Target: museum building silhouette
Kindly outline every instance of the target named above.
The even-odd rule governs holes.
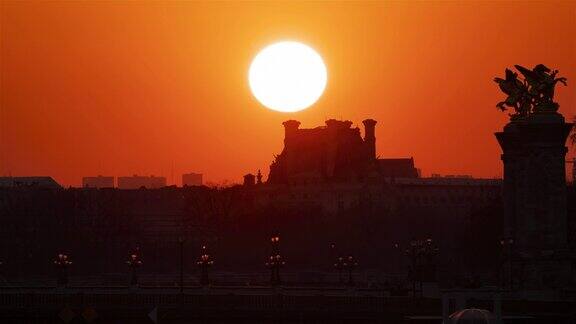
[[[283,123],[285,131],[284,148],[271,164],[268,184],[298,184],[332,182],[351,182],[389,178],[417,178],[420,172],[415,168],[413,158],[383,159],[376,156],[375,120],[369,119],[364,120],[364,139],[361,135],[358,127],[352,128],[352,122],[347,120],[343,121],[330,119],[325,122],[325,126],[305,129],[299,128],[301,122],[294,120],[288,120]]]

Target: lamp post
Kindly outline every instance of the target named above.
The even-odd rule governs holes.
[[[342,272],[344,268],[344,258],[341,256],[339,256],[334,264],[334,266],[338,273],[338,280],[339,284],[341,284],[343,283]]]
[[[410,243],[410,248],[406,250],[406,254],[410,259],[411,265],[409,273],[410,273],[410,277],[412,282],[412,299],[416,298],[417,284],[421,290],[422,285],[421,272],[420,258],[422,251],[423,246],[425,241],[421,240],[413,239]]]
[[[129,266],[130,272],[130,286],[135,288],[138,284],[137,272],[137,268],[138,268],[143,264],[140,257],[138,253],[140,249],[137,249],[134,253],[130,254],[128,259],[125,263]]]
[[[409,248],[405,250],[406,255],[409,257],[411,262],[410,275],[412,283],[412,295],[414,299],[416,295],[416,287],[418,284],[419,288],[421,298],[423,294],[423,272],[424,264],[423,259],[427,260],[427,265],[431,267],[432,263],[431,259],[434,253],[438,251],[438,248],[434,246],[433,241],[430,237],[424,240],[420,239],[415,239],[411,240]]]
[[[513,287],[512,262],[514,239],[510,237],[506,238],[500,239],[500,243],[502,250],[502,286],[508,285],[511,291]]]
[[[209,284],[209,277],[208,273],[209,267],[213,265],[213,261],[211,256],[208,254],[207,249],[205,245],[203,245],[202,248],[202,253],[197,263],[200,267],[201,271],[201,280],[200,282],[202,286],[205,286]]]
[[[336,243],[333,242],[329,244],[329,252],[330,250],[328,257],[328,264],[330,264],[335,260],[337,256],[336,249]]]
[[[354,269],[358,266],[358,264],[352,255],[350,255],[346,258],[345,258],[343,264],[342,262],[342,267],[347,270],[348,274],[348,280],[347,284],[350,286],[354,285],[353,284],[353,278],[352,274]]]
[[[54,264],[57,268],[58,275],[57,276],[57,286],[59,287],[63,287],[67,286],[68,282],[68,274],[67,270],[68,268],[72,263],[69,258],[67,254],[60,253],[53,262]]]
[[[396,270],[402,270],[403,268],[403,259],[404,253],[399,243],[394,243],[393,247],[395,252],[394,257],[396,258],[394,258],[396,265]]]
[[[271,255],[269,256],[269,260],[264,264],[269,268],[271,272],[270,282],[272,286],[276,286],[281,284],[280,272],[280,268],[285,265],[285,261],[282,260],[279,249],[279,243],[280,237],[277,235],[271,237],[272,251]]]

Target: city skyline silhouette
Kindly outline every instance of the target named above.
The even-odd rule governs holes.
[[[135,1],[31,2],[9,0],[0,2],[0,323],[278,323],[497,324],[576,323],[576,94],[573,83],[576,78],[576,2],[213,2]]]
[[[512,63],[532,66],[544,62],[562,71],[569,78],[576,74],[571,57],[575,57],[573,7],[571,3],[488,4],[474,3],[464,6],[449,3],[429,5],[422,11],[415,3],[345,4],[325,7],[319,4],[199,4],[189,3],[155,4],[73,3],[65,4],[2,2],[2,67],[0,147],[0,175],[52,176],[65,186],[80,186],[82,176],[139,174],[165,176],[171,185],[171,173],[201,172],[209,182],[241,182],[243,173],[265,170],[281,146],[282,121],[298,118],[305,128],[320,125],[330,118],[360,121],[370,117],[379,120],[377,154],[389,157],[414,157],[424,174],[466,174],[487,179],[502,176],[498,160],[499,149],[489,132],[505,124],[507,116],[493,112],[493,100],[499,89],[488,81]],[[270,111],[257,102],[250,93],[247,77],[250,61],[263,46],[285,39],[295,39],[311,45],[323,56],[329,72],[327,89],[318,102],[304,111],[288,114]],[[559,91],[560,112],[572,116],[576,105],[574,90]],[[504,28],[510,16],[523,18],[523,28]]]

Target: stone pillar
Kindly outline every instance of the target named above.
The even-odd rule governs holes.
[[[504,169],[503,195],[504,203],[504,235],[513,239],[512,256],[514,271],[520,273],[518,267],[539,269],[540,277],[560,275],[560,257],[567,252],[567,213],[565,159],[567,150],[565,143],[573,124],[566,123],[562,115],[555,113],[535,113],[526,118],[514,119],[505,126],[503,131],[495,134],[503,151],[502,158]],[[536,283],[526,283],[532,286]]]

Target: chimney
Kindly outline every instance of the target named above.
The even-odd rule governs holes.
[[[365,128],[364,137],[364,146],[365,144],[367,154],[370,159],[376,159],[376,150],[375,145],[376,141],[375,134],[375,126],[377,122],[375,120],[371,119],[367,119],[363,121],[363,123]]]
[[[288,120],[284,122],[283,123],[285,130],[285,137],[284,141],[285,145],[287,144],[289,139],[293,137],[297,132],[299,128],[300,122],[295,120]]]
[[[258,184],[262,184],[262,175],[260,170],[258,170],[257,177],[256,175],[257,181],[256,183]]]
[[[283,124],[285,128],[285,138],[288,137],[289,137],[295,133],[299,128],[300,122],[295,120],[288,120],[284,122],[283,123]]]
[[[244,186],[254,186],[255,184],[255,176],[253,174],[249,173],[249,174],[244,175]]]

